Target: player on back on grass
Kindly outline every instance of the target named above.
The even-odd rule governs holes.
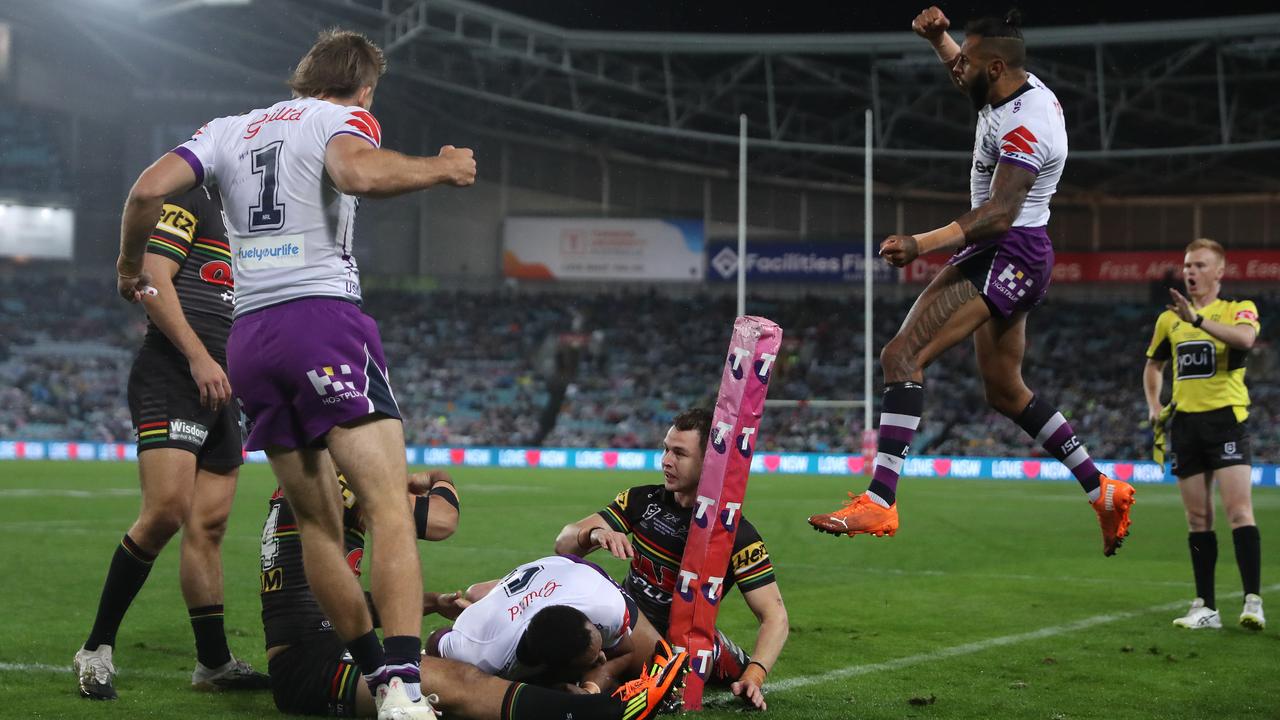
[[[894,535],[899,525],[896,498],[897,482],[924,408],[924,369],[949,348],[972,335],[988,404],[1014,421],[1074,474],[1099,517],[1105,556],[1113,555],[1129,531],[1133,486],[1101,474],[1064,416],[1024,384],[1021,374],[1028,313],[1042,302],[1049,285],[1054,255],[1046,229],[1051,201],[1067,159],[1067,136],[1061,107],[1052,91],[1025,69],[1026,52],[1016,10],[1005,19],[989,18],[970,23],[960,46],[946,33],[950,23],[937,7],[929,7],[912,22],[913,31],[930,42],[957,87],[968,94],[978,115],[970,180],[972,209],[945,227],[917,235],[892,235],[881,244],[880,254],[894,266],[903,267],[929,251],[955,252],[917,300],[894,338],[881,351],[885,386],[874,475],[867,492],[851,497],[841,509],[808,518],[814,528],[834,534]]]
[[[163,203],[163,212],[154,216],[143,263],[157,292],[142,299],[148,316],[147,332],[127,380],[128,402],[137,439],[137,454],[142,500],[138,517],[118,544],[108,567],[92,629],[72,661],[82,697],[98,700],[116,699],[113,650],[123,618],[150,573],[158,554],[181,528],[179,576],[195,637],[197,660],[191,684],[201,690],[265,689],[267,678],[230,654],[224,629],[221,548],[243,459],[240,419],[225,372],[227,336],[234,306],[234,290],[219,197],[205,188],[194,188]]]
[[[689,409],[677,416],[663,441],[662,465],[664,484],[633,487],[623,491],[604,509],[562,529],[554,543],[557,554],[585,555],[601,547],[631,564],[623,586],[658,632],[667,633],[672,601],[688,534],[713,415],[705,409]],[[754,526],[743,516],[735,540],[722,597],[735,583],[760,625],[751,657],[717,629],[714,645],[710,681],[729,685],[732,692],[759,709],[767,708],[761,689],[767,675],[779,657],[789,633],[788,616],[765,544]]]
[[[369,109],[385,63],[379,48],[357,32],[324,31],[289,79],[295,97],[245,114],[212,120],[186,142],[160,158],[139,177],[124,208],[117,289],[128,300],[140,299],[149,280],[140,260],[163,197],[217,180],[223,197],[237,286],[237,307],[227,346],[231,386],[251,424],[246,448],[265,451],[286,497],[291,501],[307,553],[309,581],[378,700],[380,718],[436,718],[419,689],[421,573],[411,518],[404,500],[407,480],[402,422],[390,385],[377,324],[360,310],[361,292],[352,236],[358,196],[386,197],[440,185],[472,185],[477,168],[470,150],[444,146],[437,157],[412,157],[380,148],[381,129]],[[380,548],[371,561],[372,591],[382,616],[386,648],[374,631],[362,591],[344,561],[334,462],[345,469]]]

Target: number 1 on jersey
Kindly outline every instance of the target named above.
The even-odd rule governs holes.
[[[277,141],[262,148],[252,151],[252,173],[261,176],[259,200],[258,204],[250,207],[249,231],[273,230],[283,228],[285,211],[284,205],[277,203],[278,162],[283,141]]]

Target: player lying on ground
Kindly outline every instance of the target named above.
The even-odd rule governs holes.
[[[467,662],[500,677],[543,685],[591,683],[608,693],[619,685],[621,679],[639,676],[661,635],[641,613],[635,602],[600,567],[574,556],[550,556],[520,565],[501,579],[474,584],[451,607],[447,597],[439,599],[440,610],[447,615],[450,609],[462,608],[452,627],[435,631],[427,642],[427,655]]]
[[[263,621],[274,698],[278,709],[285,713],[339,717],[369,717],[376,714],[374,699],[342,641],[320,607],[303,572],[304,557],[292,508],[279,490],[272,497],[262,536],[262,589]],[[655,656],[654,666],[610,695],[592,694],[574,695],[497,678],[466,663],[422,656],[424,692],[437,695],[433,703],[443,711],[473,720],[643,720],[657,713],[678,690],[688,656]],[[441,541],[452,534],[458,522],[458,496],[447,474],[440,472],[414,474],[408,486],[419,495],[411,497],[418,538]],[[351,570],[359,574],[365,543],[365,529],[360,505],[344,480],[338,480],[343,503],[335,507],[345,531],[345,547]]]
[[[899,527],[895,493],[904,460],[921,419],[924,403],[923,371],[946,350],[972,335],[977,363],[990,406],[1011,419],[1073,473],[1096,512],[1102,529],[1104,555],[1112,556],[1128,533],[1134,490],[1130,484],[1101,475],[1064,415],[1026,386],[1021,376],[1027,316],[1046,296],[1053,263],[1052,245],[1046,231],[1051,201],[1067,159],[1067,135],[1061,107],[1052,91],[1025,69],[1026,52],[1016,11],[1008,19],[986,18],[969,24],[961,47],[946,33],[950,23],[939,9],[931,6],[915,19],[912,30],[931,43],[959,89],[967,93],[978,113],[971,178],[972,209],[945,227],[918,235],[893,235],[883,242],[879,253],[893,266],[903,267],[929,251],[955,252],[911,308],[896,336],[884,348],[880,356],[885,385],[874,476],[867,491],[850,499],[841,510],[809,517],[812,527],[833,534],[893,535]]]
[[[676,417],[663,442],[662,466],[664,481],[661,485],[638,486],[623,491],[604,509],[564,528],[555,541],[556,553],[585,555],[601,547],[631,564],[623,586],[658,632],[667,633],[672,600],[683,554],[712,420],[710,411],[690,408]],[[751,657],[718,630],[713,650],[713,667],[708,682],[724,685],[758,709],[767,709],[761,687],[781,652],[790,631],[787,612],[775,578],[767,548],[754,526],[744,516],[737,531],[723,596],[735,583],[760,624]]]
[[[239,409],[233,401],[225,370],[227,337],[231,321],[234,293],[219,195],[201,187],[165,201],[148,238],[143,263],[155,291],[142,297],[148,317],[147,333],[132,367],[127,386],[129,407],[137,439],[137,455],[142,499],[138,517],[116,547],[106,574],[92,630],[72,661],[82,698],[115,700],[113,647],[124,615],[145,582],[159,553],[181,528],[180,585],[195,636],[197,661],[191,684],[201,690],[265,689],[268,678],[231,655],[224,630],[221,547],[234,497],[239,466],[243,463]]]
[[[131,189],[122,221],[117,291],[128,300],[139,301],[149,280],[141,265],[143,250],[163,198],[215,180],[223,197],[237,288],[235,319],[227,342],[230,383],[250,423],[246,449],[265,451],[283,492],[290,498],[308,554],[307,573],[318,598],[358,663],[366,682],[377,691],[382,720],[433,719],[437,715],[420,694],[421,569],[411,520],[403,503],[406,475],[403,428],[376,322],[361,311],[360,275],[352,244],[358,197],[387,197],[443,185],[467,186],[475,182],[476,166],[471,150],[445,146],[436,157],[412,157],[381,148],[381,127],[369,111],[386,62],[380,49],[361,34],[336,30],[323,32],[288,80],[294,96],[269,107],[215,119],[145,170]],[[362,591],[343,562],[341,527],[332,511],[338,502],[329,453],[358,491],[380,551],[371,560],[371,587],[382,613],[385,639],[375,634]]]

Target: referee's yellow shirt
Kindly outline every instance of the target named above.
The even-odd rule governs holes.
[[[1249,397],[1245,382],[1245,362],[1248,351],[1229,348],[1224,342],[1182,320],[1173,311],[1167,310],[1159,316],[1147,354],[1153,360],[1174,360],[1172,399],[1180,412],[1203,412],[1232,406],[1238,422],[1243,422],[1248,416]],[[1197,311],[1207,319],[1229,325],[1247,324],[1259,331],[1260,325],[1256,306],[1253,301],[1220,299]]]

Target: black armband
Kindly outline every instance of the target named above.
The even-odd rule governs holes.
[[[428,494],[430,496],[440,496],[457,510],[460,510],[460,504],[457,496],[452,488],[445,485],[432,487]]]
[[[415,499],[414,512],[415,526],[418,539],[427,539],[429,500],[428,496],[419,496]]]

